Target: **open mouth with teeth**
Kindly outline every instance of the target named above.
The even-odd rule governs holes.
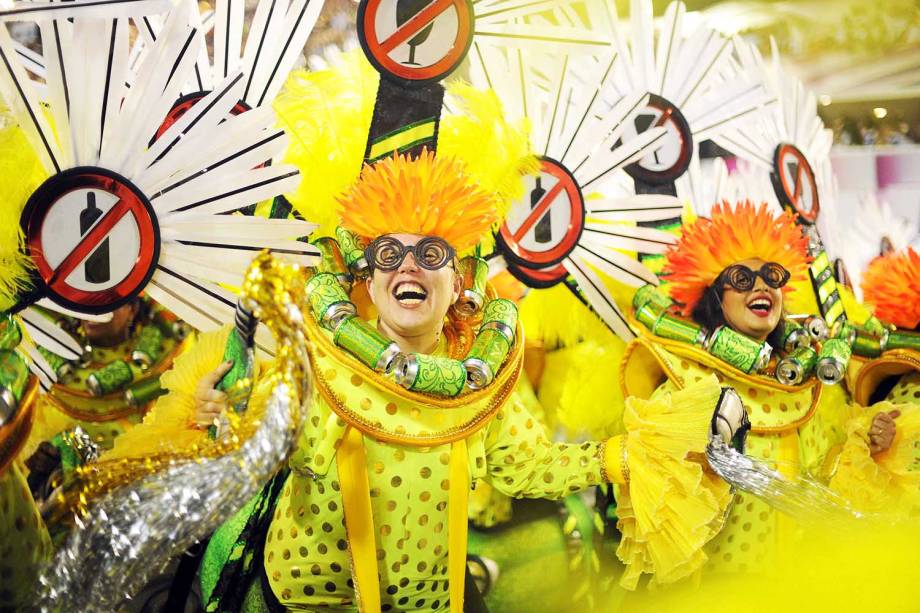
[[[753,299],[747,304],[747,308],[753,313],[759,317],[768,317],[772,311],[773,301],[769,297],[759,296]]]
[[[415,306],[420,304],[426,300],[428,296],[427,290],[417,283],[409,281],[399,283],[395,286],[392,292],[398,303],[403,306]]]

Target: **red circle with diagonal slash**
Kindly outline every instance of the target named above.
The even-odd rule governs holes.
[[[536,203],[532,202],[534,189],[512,204],[512,208],[498,232],[497,243],[509,262],[532,269],[545,268],[559,263],[574,249],[584,229],[586,211],[581,191],[571,173],[560,163],[548,157],[542,157],[539,179],[547,188]],[[545,248],[539,248],[528,238],[530,231],[536,233],[536,226],[546,215],[552,215],[551,207],[565,208],[557,217],[563,219],[558,236],[549,238]],[[523,217],[522,223],[515,222]]]
[[[373,66],[383,75],[393,77],[398,81],[408,84],[420,84],[443,79],[461,64],[472,43],[474,16],[472,2],[468,0],[432,0],[413,16],[397,27],[395,31],[382,38],[378,30],[378,17],[381,11],[396,11],[397,0],[361,0],[358,10],[357,25],[359,40],[366,55]],[[457,23],[454,38],[444,54],[435,61],[424,65],[411,65],[393,58],[394,51],[432,23],[447,10],[455,10]]]
[[[814,173],[804,153],[792,144],[784,143],[777,146],[774,155],[774,167],[771,176],[775,193],[783,206],[792,208],[802,220],[808,223],[815,223],[820,210],[819,194]],[[795,177],[790,177],[786,171],[789,163],[795,164]]]
[[[108,170],[96,167],[80,167],[67,170],[50,178],[32,194],[21,217],[21,221],[29,253],[36,267],[36,278],[43,294],[62,306],[80,312],[95,314],[110,312],[133,299],[143,290],[153,273],[159,256],[160,242],[158,222],[151,204],[141,191],[125,178]],[[50,211],[57,206],[71,206],[71,202],[64,202],[65,196],[79,190],[100,190],[118,198],[115,204],[97,219],[76,245],[58,265],[53,267],[45,256],[46,246],[61,237],[46,235],[45,222]],[[90,256],[121,219],[130,215],[137,226],[139,241],[136,253],[117,253],[112,256],[119,258],[134,258],[129,274],[112,286],[97,292],[75,287],[67,283],[68,277],[86,258]]]
[[[508,262],[507,267],[508,272],[518,280],[529,287],[537,289],[543,289],[551,287],[563,281],[569,275],[568,271],[562,263],[543,268],[530,268],[509,263]]]

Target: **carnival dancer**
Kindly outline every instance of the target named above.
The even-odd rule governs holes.
[[[469,486],[483,480],[511,496],[556,498],[612,479],[647,493],[667,491],[667,505],[638,492],[633,506],[644,513],[636,528],[642,537],[630,562],[666,581],[685,576],[700,566],[702,545],[718,531],[729,496],[727,484],[703,470],[702,460],[718,405],[722,435],[729,439],[742,426],[743,410],[732,393],[724,392],[713,377],[652,401],[630,401],[627,434],[607,441],[572,445],[551,442],[512,393],[521,371],[523,337],[514,306],[485,288],[484,271],[460,276],[472,263],[466,258],[499,221],[504,203],[517,189],[528,162],[525,132],[502,121],[495,99],[466,87],[454,88],[465,114],[442,119],[437,155],[423,148],[415,157],[396,153],[360,170],[374,94],[349,77],[350,65],[335,71],[295,75],[291,85],[298,94],[277,106],[304,158],[304,182],[290,200],[307,218],[340,222],[335,239],[319,239],[327,256],[308,281],[310,303],[303,330],[308,340],[315,392],[310,413],[288,467],[213,537],[200,574],[209,610],[249,610],[266,602],[286,608],[336,607],[351,610],[462,610]],[[169,375],[168,391],[150,415],[162,415],[188,446],[209,444],[205,427],[226,410],[227,397],[211,388],[229,366],[220,342],[200,342]],[[484,298],[471,317],[458,308],[467,289],[479,290]],[[157,423],[152,418],[118,441],[136,440]],[[366,281],[350,276],[366,261]],[[259,416],[256,405],[246,418]]]
[[[624,395],[653,399],[715,374],[723,385],[732,385],[742,398],[752,423],[744,452],[792,479],[804,476],[826,482],[856,468],[834,462],[839,454],[863,443],[871,472],[864,461],[850,479],[887,481],[881,460],[894,441],[903,441],[894,409],[865,411],[846,404],[846,394],[827,395],[833,402],[821,402],[828,370],[845,369],[850,346],[839,359],[832,354],[843,340],[826,338],[816,352],[805,329],[788,317],[783,304],[794,283],[803,281],[807,272],[806,239],[789,212],[775,218],[766,205],[720,203],[713,207],[710,218],[700,218],[684,227],[679,244],[668,253],[665,271],[670,298],[649,288],[637,293],[634,303],[637,327],[648,331],[628,346],[621,371]],[[792,523],[761,499],[738,493],[723,532],[706,548],[710,570],[752,571],[765,565],[776,546],[791,536]],[[632,541],[630,498],[618,495],[619,524],[626,544]],[[782,355],[771,360],[772,347]],[[822,322],[811,321],[819,330]]]

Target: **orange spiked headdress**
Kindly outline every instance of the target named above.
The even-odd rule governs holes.
[[[869,265],[862,277],[861,284],[865,301],[872,307],[876,316],[880,319],[904,329],[914,330],[920,323],[920,255],[909,246],[906,250],[875,258]]]
[[[775,217],[769,210],[766,202],[757,207],[749,201],[741,202],[732,207],[726,200],[713,207],[710,218],[701,218],[683,227],[680,241],[668,251],[664,273],[671,296],[677,302],[681,315],[689,316],[705,291],[725,268],[740,261],[755,258],[778,263],[791,273],[790,282],[783,288],[784,292],[791,291],[794,282],[807,280],[807,239],[789,211]]]
[[[426,150],[415,159],[399,154],[365,167],[358,181],[339,197],[339,211],[343,226],[365,239],[373,239],[385,234],[403,233],[442,237],[460,253],[477,244],[499,218],[503,201],[500,196],[479,187],[468,175],[464,163],[455,158],[440,156]]]

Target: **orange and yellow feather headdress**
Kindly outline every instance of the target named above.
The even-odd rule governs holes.
[[[705,291],[725,268],[740,261],[755,258],[778,263],[791,272],[791,279],[783,291],[790,291],[796,282],[807,281],[807,239],[789,211],[775,217],[769,210],[766,202],[757,207],[749,201],[740,202],[733,206],[725,201],[713,207],[710,218],[700,218],[682,228],[679,242],[668,251],[664,274],[671,296],[678,304],[681,315],[689,316]]]
[[[285,195],[302,216],[320,225],[314,236],[331,235],[338,223],[367,239],[390,233],[412,233],[442,236],[461,253],[492,237],[490,228],[502,220],[513,200],[524,193],[523,175],[539,170],[539,162],[530,149],[529,126],[523,121],[511,122],[504,120],[502,107],[494,92],[455,82],[446,88],[452,111],[442,115],[438,131],[436,155],[429,153],[413,160],[402,155],[362,167],[380,77],[359,51],[343,55],[332,69],[313,72],[294,72],[274,105],[280,121],[291,138],[285,160],[299,167],[302,180],[296,192]]]
[[[920,255],[909,246],[906,250],[875,258],[869,265],[862,277],[861,285],[865,302],[872,307],[875,315],[880,319],[904,329],[914,330],[920,323]]]
[[[500,198],[497,194],[484,190],[471,181],[464,164],[455,158],[439,156],[425,149],[417,159],[402,155],[396,155],[364,168],[359,179],[338,199],[340,204],[339,213],[344,227],[362,237],[371,240],[384,234],[403,233],[442,237],[460,252],[476,245],[499,217]]]

